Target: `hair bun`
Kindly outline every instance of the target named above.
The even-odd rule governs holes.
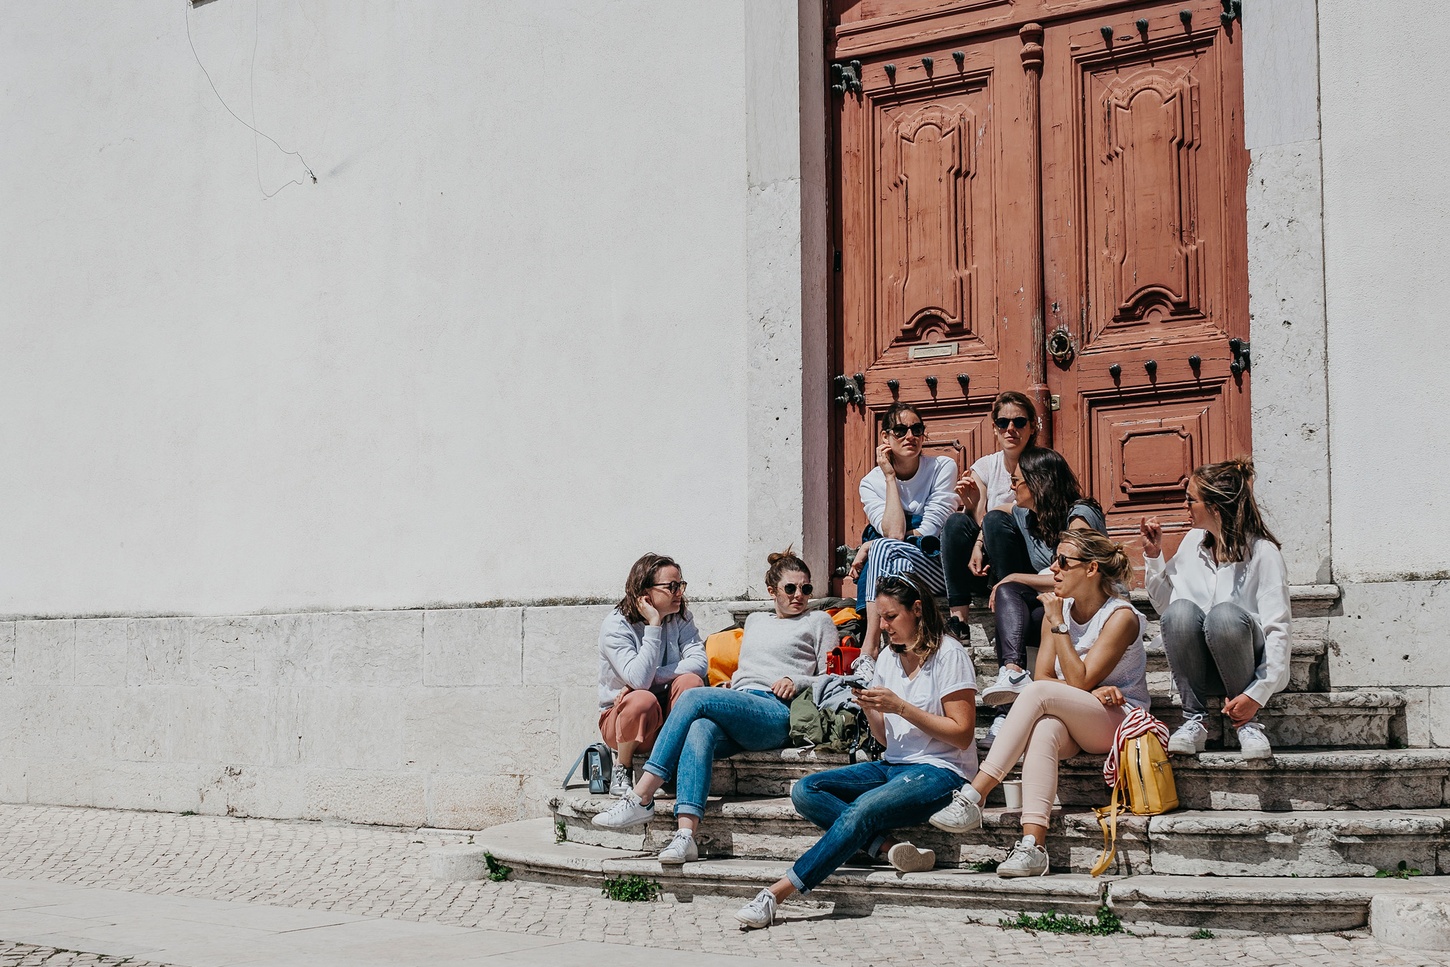
[[[767,558],[768,564],[773,565],[788,558],[796,558],[792,544],[787,547],[783,552],[771,552]]]

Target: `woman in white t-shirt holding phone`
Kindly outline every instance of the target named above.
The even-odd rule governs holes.
[[[793,894],[810,891],[859,851],[883,858],[902,873],[928,871],[935,865],[935,853],[890,837],[892,830],[918,825],[952,801],[953,792],[978,772],[974,739],[976,682],[971,658],[961,644],[944,633],[944,619],[929,587],[912,574],[882,577],[877,583],[875,603],[890,646],[881,652],[868,688],[856,691],[856,698],[867,715],[873,736],[887,747],[883,758],[807,775],[795,784],[790,795],[797,811],[826,832],[778,882],[763,890],[734,916],[749,929],[770,926],[778,903]]]

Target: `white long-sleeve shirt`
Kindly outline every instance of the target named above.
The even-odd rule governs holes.
[[[1279,548],[1265,538],[1254,541],[1244,562],[1217,564],[1211,551],[1203,546],[1204,529],[1189,530],[1172,559],[1145,557],[1145,585],[1151,601],[1161,615],[1172,601],[1189,600],[1207,612],[1218,603],[1231,602],[1250,614],[1262,628],[1265,640],[1264,657],[1255,670],[1254,680],[1243,692],[1262,706],[1289,683],[1291,642],[1291,605],[1285,565]]]
[[[917,529],[922,536],[937,536],[949,516],[958,508],[959,500],[954,489],[957,476],[957,464],[949,457],[924,456],[921,460],[916,473],[909,480],[895,479],[907,519],[920,514],[921,522]],[[859,490],[863,508],[870,523],[879,531],[883,521],[887,494],[885,476],[879,467],[874,467],[861,481]]]
[[[611,707],[625,688],[648,689],[670,683],[679,675],[693,673],[705,680],[708,672],[708,661],[704,643],[692,618],[687,615],[671,615],[659,627],[630,622],[616,609],[603,622],[599,638],[599,702],[601,710]]]

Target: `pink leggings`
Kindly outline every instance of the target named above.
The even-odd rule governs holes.
[[[1056,680],[1033,681],[1013,702],[1004,725],[980,771],[1001,782],[1025,751],[1022,769],[1023,803],[1021,823],[1047,826],[1057,786],[1059,761],[1083,751],[1096,754],[1108,753],[1117,728],[1125,716],[1124,708],[1106,707],[1089,692]]]

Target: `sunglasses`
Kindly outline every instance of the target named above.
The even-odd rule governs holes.
[[[1028,418],[1019,416],[1010,418],[1004,417],[997,417],[992,421],[998,430],[1006,430],[1009,426],[1020,430],[1025,428],[1029,422]]]
[[[906,437],[908,433],[915,437],[924,437],[926,430],[925,426],[923,422],[919,422],[909,425],[897,423],[888,430],[895,438],[900,439]]]
[[[1060,553],[1056,555],[1055,560],[1059,568],[1063,570],[1069,569],[1073,563],[1084,563],[1083,559],[1069,557]]]
[[[687,587],[687,581],[673,581],[650,585],[651,588],[660,588],[665,589],[671,594],[679,593],[685,591]]]
[[[780,590],[789,596],[793,596],[798,590],[803,594],[809,597],[813,592],[813,585],[807,583],[799,585],[791,583],[787,583],[780,586]]]

